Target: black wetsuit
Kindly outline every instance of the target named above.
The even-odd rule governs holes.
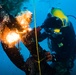
[[[50,39],[51,41],[52,52],[53,51],[57,52],[56,53],[54,57],[56,59],[54,63],[53,61],[53,65],[55,66],[53,66],[56,70],[57,71],[56,75],[70,75],[69,70],[69,69],[73,68],[74,63],[73,65],[73,63],[75,58],[75,34],[74,29],[71,22],[66,23],[69,25],[64,26],[62,25],[62,21],[56,17],[51,17],[53,16],[49,17],[46,19],[41,27],[43,30],[44,28],[44,32],[40,34],[39,39],[39,41],[41,41],[45,39],[46,38]],[[58,33],[53,32],[54,28],[55,30],[56,28],[60,29],[60,32]]]

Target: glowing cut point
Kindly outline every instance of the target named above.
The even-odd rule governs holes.
[[[19,34],[18,34],[14,32],[12,32],[8,33],[8,35],[6,37],[7,43],[12,44],[13,43],[17,43],[20,38]]]
[[[26,22],[23,20],[22,19],[21,24],[24,24]]]

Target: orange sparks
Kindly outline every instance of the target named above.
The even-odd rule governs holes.
[[[20,15],[17,16],[16,19],[19,24],[23,29],[24,30],[27,28],[29,28],[29,25],[31,21],[32,17],[32,13],[31,12],[27,10],[28,11],[26,11]]]
[[[10,30],[10,29],[6,27],[2,34],[1,38],[2,42],[6,43],[9,47],[13,47],[17,42],[18,44],[18,42],[20,39],[20,35],[18,33],[17,34],[15,30]]]
[[[29,26],[32,18],[32,13],[31,12],[27,10],[28,11],[26,11],[20,15],[17,16],[16,19],[19,24],[19,26],[20,26],[24,29],[21,31],[16,30],[18,29],[12,30],[11,30],[7,27],[5,27],[4,32],[3,30],[3,34],[2,32],[0,39],[1,37],[2,42],[6,43],[9,47],[13,47],[16,43],[19,43],[17,42],[21,40],[21,35],[25,35],[32,30]]]

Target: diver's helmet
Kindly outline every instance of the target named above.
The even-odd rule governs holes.
[[[48,32],[53,29],[54,32],[58,34],[60,34],[60,30],[62,27],[66,27],[68,24],[67,25],[68,21],[68,18],[63,12],[60,8],[56,8],[52,7],[51,11],[49,12],[47,16],[48,16],[44,23],[44,25],[47,32],[48,30]]]
[[[52,7],[51,12],[50,12],[52,16],[59,18],[62,22],[64,27],[65,26],[66,26],[68,22],[68,18],[63,12],[60,8],[56,8]]]

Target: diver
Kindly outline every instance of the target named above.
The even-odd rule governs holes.
[[[76,50],[75,52],[75,43],[76,45],[75,40],[76,40],[75,35],[74,29],[72,24],[69,20],[67,16],[63,13],[61,9],[57,8],[55,8],[53,7],[50,12],[51,13],[48,13],[47,17],[43,24],[39,27],[37,27],[37,31],[41,32],[40,33],[38,36],[38,41],[40,42],[47,38],[48,38],[48,44],[50,45],[49,47],[54,53],[49,54],[52,55],[52,64],[50,66],[54,68],[55,68],[56,72],[56,74],[54,75],[70,75],[70,71],[73,67],[74,66],[75,54]],[[42,34],[41,31],[43,28],[44,30],[44,31]],[[51,58],[50,56],[49,58]]]

